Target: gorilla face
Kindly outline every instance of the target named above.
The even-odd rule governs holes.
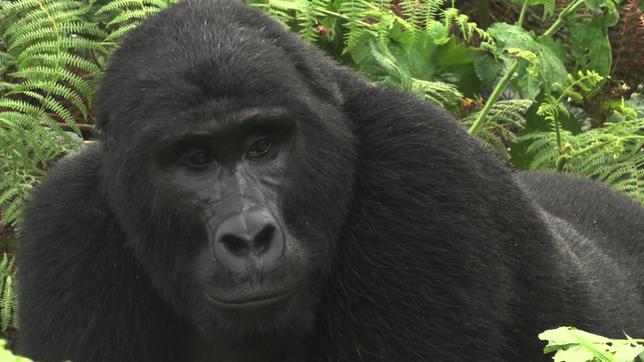
[[[240,338],[248,335],[305,333],[311,329],[324,278],[332,267],[336,245],[351,202],[356,146],[333,83],[310,84],[307,79],[321,77],[315,67],[294,62],[278,43],[265,41],[274,30],[284,39],[284,32],[269,21],[263,33],[246,27],[204,28],[204,36],[178,34],[175,28],[166,34],[153,34],[144,26],[129,36],[115,55],[103,81],[98,107],[99,125],[106,136],[104,184],[108,198],[136,256],[160,295],[205,334]],[[198,47],[185,42],[194,38],[207,41]],[[235,42],[236,37],[244,37],[244,42]],[[154,27],[154,19],[146,25]]]
[[[314,276],[327,267],[331,250],[320,246],[333,246],[333,240],[311,240],[305,243],[304,238],[317,239],[316,235],[303,228],[302,239],[286,225],[283,209],[285,195],[292,186],[288,174],[288,167],[297,153],[297,125],[287,109],[258,106],[222,113],[193,127],[168,134],[156,144],[152,163],[159,181],[157,185],[159,192],[171,195],[173,200],[181,200],[186,210],[192,209],[190,218],[198,223],[192,227],[203,231],[193,237],[199,240],[187,261],[187,269],[179,272],[193,279],[193,285],[185,291],[189,297],[182,308],[202,304],[199,321],[216,319],[235,329],[246,328],[256,332],[271,326],[293,323],[289,318],[299,304],[303,314],[294,322],[308,324],[313,306],[302,297],[316,292],[317,286],[313,286]],[[309,259],[315,260],[315,264],[306,264]]]

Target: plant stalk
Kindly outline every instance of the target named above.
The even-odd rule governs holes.
[[[524,0],[522,6],[519,18],[516,23],[517,26],[522,26],[524,21],[528,5],[528,0]]]
[[[516,60],[500,80],[497,84],[482,110],[478,113],[477,117],[472,125],[468,130],[469,133],[473,135],[477,134],[490,110],[498,97],[503,91],[517,68],[520,61]],[[584,5],[584,0],[572,0],[559,14],[555,22],[542,36],[552,36],[563,24],[567,19],[570,14],[574,14],[580,7]],[[527,8],[528,0],[524,0],[520,16],[517,25],[521,26],[525,17],[525,13]]]
[[[563,24],[569,15],[577,11],[580,7],[584,5],[584,0],[574,0],[560,12],[556,20],[550,27],[550,28],[543,33],[543,36],[552,36]]]
[[[507,71],[499,81],[495,87],[483,108],[477,115],[475,120],[468,130],[469,134],[476,135],[482,125],[484,120],[499,96],[503,91],[513,75],[519,64],[519,60],[515,60],[512,64]]]

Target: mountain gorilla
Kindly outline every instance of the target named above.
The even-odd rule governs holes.
[[[336,64],[267,17],[236,2],[221,0],[187,0],[154,16],[126,36],[106,72],[96,101],[100,141],[58,165],[34,194],[26,210],[18,253],[20,290],[21,352],[37,360],[108,361],[324,361],[535,360],[543,357],[537,334],[545,329],[568,324],[617,337],[623,332],[644,336],[644,211],[634,202],[592,182],[554,174],[512,174],[446,115],[412,96],[372,85]]]

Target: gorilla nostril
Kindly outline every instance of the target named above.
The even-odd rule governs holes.
[[[280,229],[274,216],[265,208],[256,207],[246,212],[234,214],[222,221],[218,226],[211,245],[214,257],[225,267],[233,271],[244,273],[248,272],[248,266],[255,264],[260,260],[264,271],[278,267],[281,259],[285,252],[286,245],[284,235]]]
[[[260,255],[264,254],[270,247],[273,239],[275,235],[275,226],[271,224],[267,224],[255,237],[254,242],[254,248],[257,254]]]
[[[248,256],[249,250],[249,245],[247,241],[235,235],[227,234],[222,236],[219,242],[223,244],[228,251],[235,256],[240,258]]]

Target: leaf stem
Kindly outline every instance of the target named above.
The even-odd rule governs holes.
[[[519,18],[516,23],[516,25],[521,27],[523,24],[525,17],[526,12],[528,5],[528,0],[523,0],[523,2]]]
[[[605,146],[612,143],[619,142],[623,142],[627,140],[636,139],[634,140],[640,139],[644,140],[644,136],[634,135],[628,136],[616,136],[600,142],[598,142],[583,149],[571,155],[569,154],[563,154],[559,156],[556,162],[558,163],[566,161],[573,158],[578,157],[592,151]],[[637,146],[635,149],[638,150]]]
[[[558,119],[558,111],[554,119],[555,126],[556,140],[558,149],[560,154],[563,152],[563,146],[561,140],[561,125]]]
[[[485,119],[487,115],[496,101],[499,96],[503,91],[513,75],[519,64],[519,60],[515,60],[511,65],[503,76],[499,81],[493,90],[490,96],[485,104],[483,108],[477,115],[475,120],[468,130],[469,133],[473,135],[477,134]]]
[[[490,110],[498,97],[502,92],[517,68],[519,62],[516,60],[500,80],[497,84],[482,110],[478,113],[477,117],[472,125],[468,130],[469,134],[476,135]],[[557,20],[553,24],[542,36],[552,36],[564,23],[570,14],[574,14],[580,7],[584,5],[584,0],[572,0],[559,14]],[[525,12],[527,8],[528,1],[524,0],[519,20],[516,25],[521,26],[525,17]]]
[[[574,0],[560,12],[555,22],[551,25],[549,29],[544,32],[543,36],[552,36],[563,24],[569,15],[577,11],[580,7],[584,5],[584,0]]]
[[[320,8],[316,10],[321,13],[339,18],[348,21],[352,20],[353,19],[347,16],[330,10]],[[370,28],[374,26],[361,20],[356,20],[356,23],[360,23],[359,24]]]
[[[581,150],[573,155],[576,157],[582,154],[584,154],[606,145],[612,143],[619,141],[622,141],[634,139],[644,139],[644,136],[634,135],[631,135],[627,136],[617,136],[614,138],[609,139],[601,142],[599,142],[586,148]]]

